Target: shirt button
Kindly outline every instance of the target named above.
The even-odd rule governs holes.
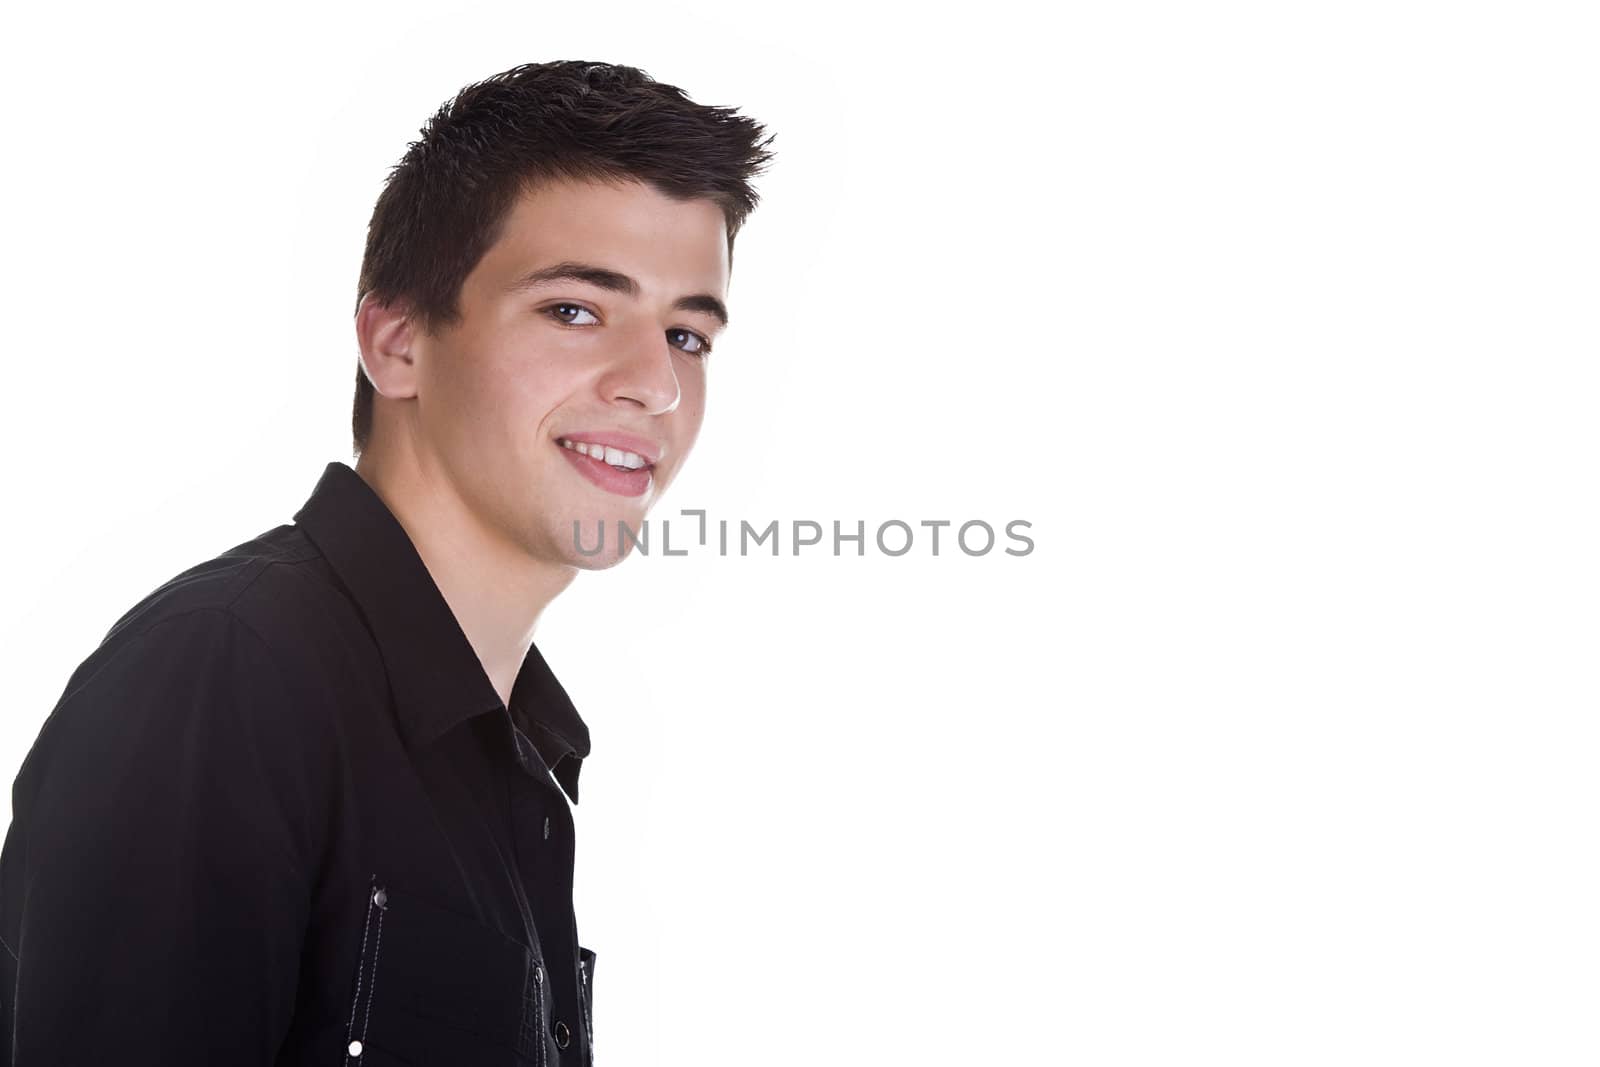
[[[348,1048],[349,1055],[353,1057],[360,1057],[362,1053],[362,1043],[358,1040],[354,1040],[349,1043]]]
[[[374,890],[372,897],[372,902],[381,909],[386,905],[386,891],[381,887]],[[351,1053],[354,1055],[359,1055],[359,1053]]]
[[[563,1021],[557,1020],[554,1025],[554,1034],[556,1042],[559,1048],[565,1049],[569,1046],[570,1040],[570,1030]]]

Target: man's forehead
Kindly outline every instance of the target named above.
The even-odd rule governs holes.
[[[624,239],[645,235],[657,238],[726,243],[726,217],[720,205],[707,198],[677,199],[641,181],[577,181],[565,179],[535,186],[520,193],[507,217],[518,223],[530,223],[550,232],[581,232]]]
[[[675,288],[690,286],[725,292],[729,269],[725,217],[719,205],[707,199],[675,200],[640,182],[579,182],[565,180],[545,184],[522,193],[507,215],[495,245],[486,256],[502,283],[513,281],[533,271],[565,262],[580,262],[603,266],[638,278],[643,285],[668,284]]]

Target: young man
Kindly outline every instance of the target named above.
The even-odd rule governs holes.
[[[13,820],[0,855],[0,988],[4,1063],[530,1065],[591,1064],[593,952],[579,943],[571,896],[574,804],[588,729],[531,639],[542,609],[584,568],[609,567],[626,554],[616,538],[591,556],[595,524],[635,528],[684,463],[702,423],[709,351],[723,326],[734,236],[758,200],[749,182],[772,158],[760,125],[727,109],[702,106],[633,68],[575,61],[525,65],[468,88],[437,113],[389,177],[371,219],[355,322],[361,351],[353,424],[358,464],[329,463],[291,524],[281,525],[171,579],[126,613],[73,675],[15,780]]]

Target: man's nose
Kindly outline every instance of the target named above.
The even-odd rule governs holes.
[[[674,364],[674,352],[666,339],[666,329],[644,324],[625,333],[616,333],[616,347],[612,349],[610,364],[599,382],[605,400],[616,403],[636,403],[650,414],[665,414],[675,409],[680,400],[681,394]]]

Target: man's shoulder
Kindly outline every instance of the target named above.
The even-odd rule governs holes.
[[[158,625],[198,612],[232,614],[249,623],[272,623],[275,616],[289,616],[309,598],[326,598],[336,587],[317,548],[296,525],[285,523],[191,566],[162,582],[124,612],[105,634],[97,653],[136,639]]]
[[[297,524],[282,524],[231,547],[166,579],[124,612],[110,628],[80,670],[132,643],[148,643],[158,629],[165,633],[212,624],[245,627],[273,649],[289,656],[297,649],[312,650],[325,643],[337,631],[359,626],[360,614],[323,554]]]
[[[62,693],[61,703],[130,671],[144,672],[157,661],[167,661],[162,676],[169,684],[206,679],[254,686],[256,674],[270,673],[270,685],[313,694],[330,675],[352,668],[363,648],[361,618],[323,555],[298,526],[284,523],[169,577],[125,611],[75,670]]]
[[[346,683],[361,643],[340,639],[360,629],[359,617],[322,555],[297,526],[280,525],[171,576],[127,609],[72,673],[23,765],[25,773],[43,749],[84,743],[87,737],[156,729],[181,734],[207,719],[227,719],[295,737],[326,732],[329,693],[351,691]]]

